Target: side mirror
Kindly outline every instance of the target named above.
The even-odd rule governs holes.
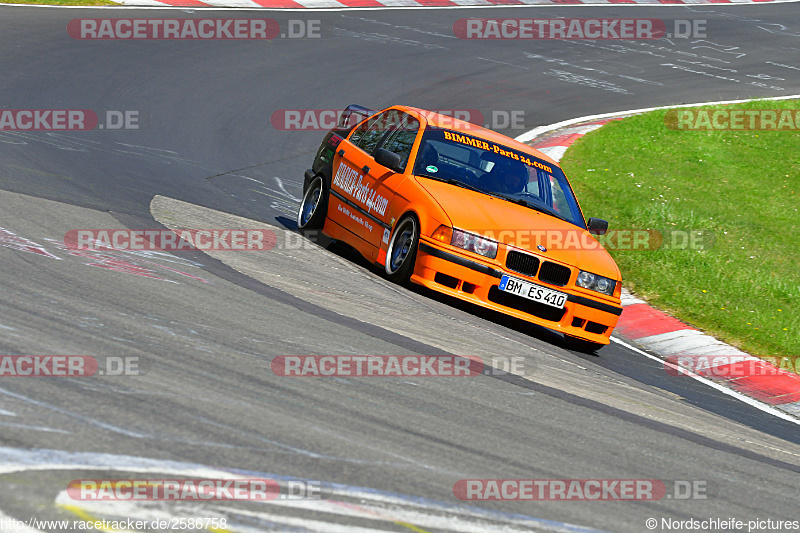
[[[590,217],[587,222],[587,227],[590,234],[597,235],[604,235],[607,233],[609,224],[608,221],[598,218]]]
[[[374,154],[374,158],[377,163],[397,173],[402,173],[404,169],[403,159],[400,155],[382,148],[378,148]]]

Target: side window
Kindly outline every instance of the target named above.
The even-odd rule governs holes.
[[[402,156],[403,166],[405,168],[418,131],[420,127],[419,122],[411,116],[403,114],[403,121],[388,137],[381,147]]]
[[[552,206],[554,210],[563,216],[573,221],[581,220],[581,213],[572,195],[567,181],[563,176],[552,175],[540,170],[541,176],[545,178],[544,181],[539,182],[541,188],[542,184],[549,192],[549,196],[545,201],[546,204]]]
[[[531,194],[542,197],[542,193],[540,189],[540,183],[539,185],[537,170],[532,167],[528,167],[529,175],[528,181],[525,186],[524,191]]]
[[[371,155],[372,155],[377,145],[383,137],[393,126],[397,124],[400,118],[400,113],[395,110],[389,110],[374,117],[361,124],[354,130],[350,137],[350,141],[355,145]]]
[[[560,185],[553,176],[550,176],[551,188],[553,195],[553,201],[552,205],[555,210],[560,213],[565,214],[568,212],[568,207],[565,195]]]
[[[358,145],[358,144],[366,131],[371,121],[367,120],[356,127],[352,132],[349,139],[353,144]]]

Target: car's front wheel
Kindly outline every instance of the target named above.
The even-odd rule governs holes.
[[[385,269],[388,279],[394,282],[402,284],[407,283],[414,269],[420,233],[418,221],[413,215],[406,215],[396,226],[388,246]]]
[[[326,219],[327,201],[327,193],[325,183],[321,176],[316,176],[310,183],[308,188],[304,194],[297,215],[297,226],[301,231],[308,230],[317,230],[322,228]]]

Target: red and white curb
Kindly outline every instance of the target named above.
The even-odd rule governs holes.
[[[771,363],[748,354],[694,328],[655,308],[623,289],[622,298],[623,312],[614,333],[648,351],[635,350],[652,358],[655,353],[674,374],[689,375],[728,393],[738,393],[772,407],[763,409],[778,415],[775,410],[800,418],[800,375],[776,367]],[[560,160],[568,148],[578,139],[612,121],[663,107],[584,117],[535,129],[517,138],[556,160]],[[697,106],[739,103],[747,100],[691,104]],[[800,94],[769,99],[776,100],[800,98]],[[632,348],[629,344],[612,337],[614,341]],[[783,419],[798,421],[784,415]]]
[[[568,148],[578,139],[590,132],[600,128],[607,123],[613,120],[617,120],[624,117],[619,117],[607,118],[582,122],[577,125],[547,133],[537,135],[535,141],[528,143],[532,146],[546,155],[557,161],[561,159]]]
[[[745,353],[672,317],[627,293],[622,303],[624,309],[615,333],[667,359],[677,374],[684,365],[700,375],[795,416],[800,417],[800,376],[776,367],[771,363]]]
[[[123,6],[132,7],[223,8],[268,9],[334,9],[369,8],[434,8],[532,6],[543,6],[556,7],[572,6],[647,5],[651,6],[712,4],[735,5],[761,3],[777,3],[794,2],[798,0],[408,0],[202,0],[113,0]],[[57,6],[61,7],[85,7],[83,6]],[[5,4],[9,5],[25,5],[23,4]],[[105,8],[114,6],[101,6]]]

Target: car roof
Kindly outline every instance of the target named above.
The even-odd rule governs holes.
[[[540,159],[560,167],[559,163],[541,152],[525,144],[506,136],[481,126],[457,119],[453,117],[414,107],[401,105],[393,107],[400,109],[412,111],[423,116],[429,125],[434,127],[446,129],[486,140],[512,148],[526,152]]]

